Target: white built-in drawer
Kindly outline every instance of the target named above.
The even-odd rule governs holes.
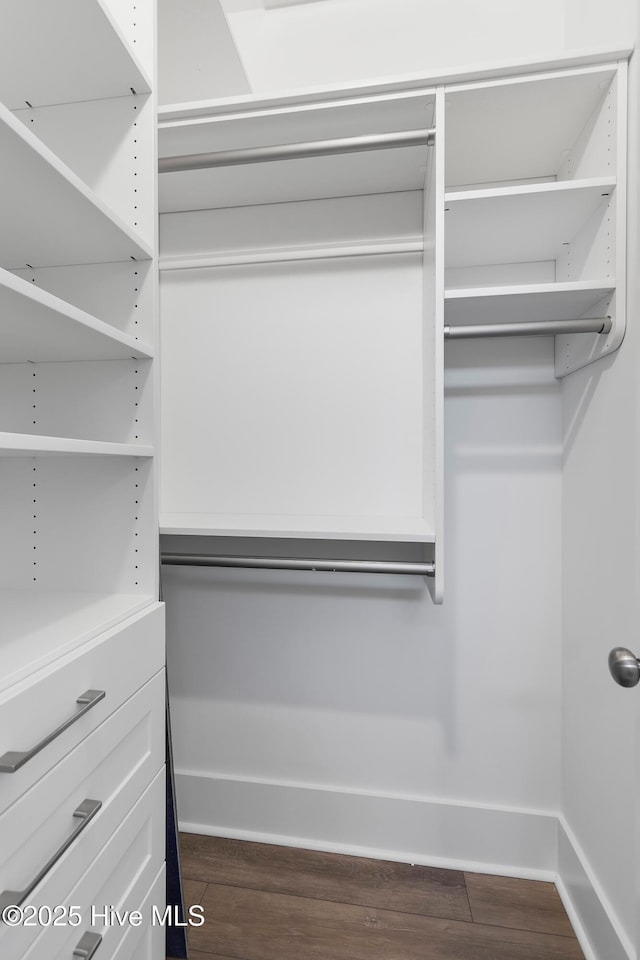
[[[119,948],[130,926],[131,912],[139,911],[163,864],[166,785],[163,767],[109,842],[70,893],[64,905],[71,910],[66,915],[72,922],[44,928],[23,960],[71,960],[78,945],[95,950],[96,960],[110,959]],[[156,906],[161,917],[164,907],[164,889],[158,891]],[[101,918],[106,912],[108,917],[107,923]],[[42,918],[46,922],[48,915],[46,911]],[[82,922],[75,926],[78,916]],[[149,923],[146,914],[143,923]]]
[[[0,769],[6,752],[28,752],[83,709],[75,701],[87,691],[104,691],[105,696],[14,772],[0,772],[0,814],[6,809],[113,712],[164,665],[164,606],[155,604],[98,637],[30,678],[10,688],[0,696]]]
[[[165,870],[163,866],[142,904],[140,909],[145,921],[140,927],[132,927],[128,929],[119,947],[113,955],[101,956],[97,952],[95,960],[164,960],[165,954],[165,930],[163,926],[151,923],[152,907],[163,903],[165,899]]]
[[[24,891],[53,859],[52,865],[23,903],[37,906],[54,906],[67,903],[70,892],[100,853],[165,762],[164,722],[165,677],[162,669],[0,817],[0,902],[14,902],[20,898],[10,891]],[[21,926],[15,927],[0,924],[0,955],[3,960],[20,960],[40,932],[37,928]],[[89,821],[73,815],[86,801],[100,801],[101,807]],[[56,856],[75,832],[75,838],[61,856]]]

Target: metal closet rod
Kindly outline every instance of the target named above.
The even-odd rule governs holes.
[[[558,335],[588,332],[602,334],[608,334],[613,326],[611,317],[589,318],[547,321],[460,325],[444,325],[444,338],[449,340],[490,338],[510,336],[529,336]]]
[[[347,138],[321,140],[302,143],[284,144],[160,158],[158,165],[159,173],[177,172],[282,160],[291,160],[414,146],[431,146],[435,141],[435,128],[415,130],[374,135],[365,135]]]
[[[433,577],[435,573],[435,562],[422,562],[369,561],[357,560],[337,560],[298,558],[204,555],[163,553],[161,559],[163,565],[174,565],[263,569],[372,573],[414,575]]]

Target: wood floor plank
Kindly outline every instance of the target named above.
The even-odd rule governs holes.
[[[505,877],[467,873],[465,876],[473,920],[479,923],[496,925],[557,935],[573,937],[574,933],[561,900],[554,885],[550,883]]]
[[[186,909],[193,905],[200,904],[206,889],[207,883],[203,881],[196,881],[189,879],[183,879],[183,891]]]
[[[198,951],[190,950],[189,955],[189,960],[244,960],[244,958],[236,958],[224,957],[218,954],[202,953],[204,952]]]
[[[190,943],[193,950],[247,960],[510,960],[585,960],[575,939],[469,922],[439,919],[394,911],[221,885],[210,883],[203,899],[205,925],[190,930]]]
[[[384,908],[422,915],[470,921],[471,915],[462,872],[306,850],[181,833],[180,842],[183,874],[190,879],[303,896],[324,900]]]

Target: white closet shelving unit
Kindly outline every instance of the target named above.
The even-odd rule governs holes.
[[[611,318],[608,335],[584,334],[556,338],[556,375],[561,377],[617,348],[623,339],[625,323],[624,293],[626,118],[626,60],[478,83],[463,83],[447,88],[445,228],[446,240],[445,323],[455,325],[554,321],[592,317]]]
[[[442,429],[444,337],[479,335],[479,326],[501,324],[504,336],[516,325],[588,320],[606,333],[573,333],[556,337],[556,372],[559,377],[617,348],[624,334],[624,256],[626,51],[569,61],[383,85],[268,99],[240,97],[224,102],[173,105],[160,110],[160,188],[163,320],[163,471],[161,529],[167,535],[350,541],[425,545],[424,558],[435,563],[434,599],[442,600]],[[273,147],[314,149],[320,141],[434,129],[435,144],[275,160]]]
[[[79,590],[96,597],[95,631],[155,600],[154,496],[148,461],[153,451],[153,386],[149,369],[154,350],[152,257],[154,252],[153,195],[153,123],[150,76],[135,52],[133,21],[118,23],[108,2],[70,2],[60,7],[37,2],[13,3],[3,14],[3,56],[0,71],[0,149],[5,174],[0,189],[0,217],[7,226],[0,243],[0,359],[2,363],[0,445],[4,474],[3,527],[7,532],[1,575],[7,597],[15,593],[15,606],[39,607],[49,634],[49,657],[57,655],[52,620],[59,625],[59,642],[68,650]],[[14,621],[23,652],[24,670],[29,670],[29,639],[22,636],[19,616]],[[127,143],[109,142],[120,131],[127,131]],[[111,461],[105,471],[96,458]],[[111,604],[115,615],[103,617]],[[67,606],[70,620],[59,614]]]
[[[306,556],[371,557],[393,559],[395,543],[421,545],[420,558],[432,563],[440,520],[438,472],[430,453],[440,446],[438,402],[442,389],[433,289],[424,279],[434,273],[433,246],[424,254],[425,199],[431,231],[435,220],[435,146],[425,143],[436,113],[433,89],[384,92],[377,90],[310,100],[300,98],[202,107],[161,113],[161,154],[173,156],[289,144],[305,149],[319,141],[337,142],[341,153],[162,174],[163,312],[164,462],[162,524],[163,533],[234,538],[241,552],[245,538],[278,538],[283,555],[300,554],[300,541],[310,541]],[[419,144],[362,151],[358,145],[343,152],[344,140],[404,134],[418,134]],[[175,387],[189,369],[198,391],[181,391]],[[194,369],[193,341],[202,346]]]
[[[79,881],[88,889],[110,883],[116,901],[138,907],[163,869],[164,747],[163,624],[157,597],[157,505],[153,458],[156,428],[156,287],[155,13],[154,0],[61,0],[16,0],[3,5],[0,67],[0,217],[4,225],[0,246],[0,451],[1,517],[0,604],[3,622],[0,660],[0,901],[26,889],[24,904],[65,903]],[[0,953],[8,959],[70,956],[84,932],[104,942],[99,956],[119,956],[125,931],[90,929],[88,915],[77,929],[34,928],[0,927]],[[133,895],[129,877],[116,883],[114,869],[126,850],[115,836],[120,823],[132,823],[134,806],[137,825],[130,865],[143,887]],[[85,796],[99,798],[101,806],[65,853],[60,845],[78,823],[74,809]],[[81,694],[99,689],[106,695],[84,715]],[[160,933],[148,931],[149,946],[161,957]],[[156,835],[157,849],[140,851],[150,829]],[[53,857],[49,870],[32,891],[29,884]],[[28,761],[13,770],[11,756],[28,753]]]

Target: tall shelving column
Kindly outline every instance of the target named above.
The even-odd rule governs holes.
[[[156,507],[152,460],[155,431],[156,386],[151,362],[156,348],[156,207],[153,72],[154,3],[67,0],[55,5],[29,0],[5,10],[0,78],[0,142],[4,171],[0,195],[0,217],[8,225],[0,241],[0,457],[4,491],[2,509],[5,548],[0,559],[0,581],[4,605],[15,631],[0,644],[3,684],[8,684],[152,602],[157,595]]]
[[[0,903],[78,905],[80,924],[0,925],[0,954],[4,960],[50,960],[100,951],[101,958],[164,957],[164,929],[151,923],[150,910],[164,903],[164,626],[158,595],[157,499],[154,460],[157,427],[157,199],[155,115],[155,0],[12,0],[4,5],[0,55],[0,219],[5,225],[0,242],[0,600],[3,628],[0,644]],[[106,902],[121,910],[145,909],[146,922],[139,928],[114,927],[91,916],[90,906]]]

